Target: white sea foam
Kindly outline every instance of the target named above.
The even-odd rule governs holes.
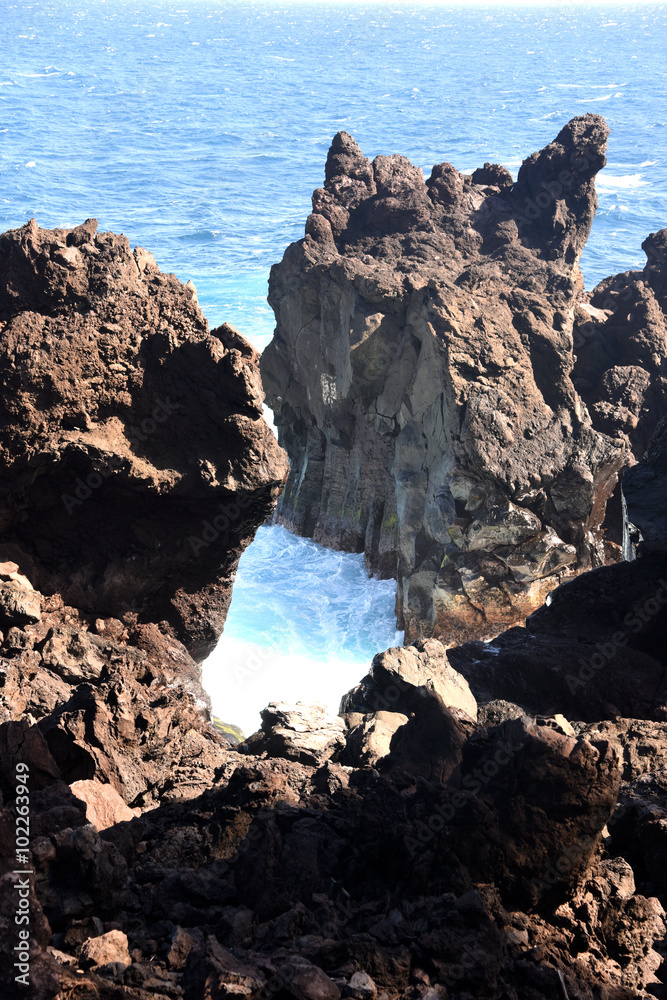
[[[578,99],[576,103],[581,104],[585,104],[601,102],[607,101],[611,99],[614,95],[611,94],[601,95],[601,96]]]
[[[636,189],[641,187],[648,186],[650,182],[643,180],[644,174],[637,173],[615,176],[604,171],[596,177],[596,185],[599,190],[613,192],[628,189]]]
[[[247,736],[261,727],[260,712],[271,701],[302,702],[323,705],[333,714],[337,714],[342,696],[364,676],[370,665],[370,659],[346,659],[330,655],[325,662],[301,653],[292,653],[276,646],[268,646],[227,637],[223,635],[215,651],[204,663],[202,674],[203,686],[211,698],[214,714],[225,721],[238,725]]]
[[[553,85],[560,89],[585,89],[589,90],[606,89],[615,89],[619,87],[627,86],[627,83],[617,84],[618,83],[598,84],[584,83],[562,82],[558,82]]]
[[[242,555],[225,630],[217,647],[204,664],[204,686],[211,697],[215,714],[250,731],[258,727],[260,710],[271,700],[320,702],[336,713],[341,696],[367,672],[374,653],[402,642],[402,634],[396,631],[394,616],[394,582],[369,579],[361,556],[324,549],[310,540],[293,535],[280,526],[261,527],[252,546]]]

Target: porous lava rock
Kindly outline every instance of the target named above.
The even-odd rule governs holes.
[[[667,408],[667,228],[648,236],[641,245],[648,259],[642,271],[628,271],[605,279],[579,303],[575,312],[574,342],[577,359],[573,375],[576,387],[586,404],[596,428],[623,440],[638,461],[643,455],[653,432]]]
[[[477,700],[486,703],[501,699],[517,703],[530,713],[561,713],[568,718],[588,722],[619,717],[667,721],[667,548],[664,531],[667,496],[665,492],[665,423],[661,422],[643,459],[624,474],[624,492],[627,522],[639,525],[647,540],[638,546],[640,558],[599,568],[563,584],[549,595],[548,602],[527,619],[524,627],[514,627],[489,643],[473,642],[447,651],[448,662],[467,679]]]
[[[639,533],[638,546],[641,554],[652,552],[667,553],[667,417],[664,417],[650,440],[644,460],[626,472],[623,479],[622,490],[626,506],[626,515],[629,527]]]
[[[44,230],[33,221],[0,237],[0,559],[14,562],[37,590],[90,614],[119,619],[130,613],[141,622],[163,622],[199,661],[212,649],[223,628],[238,557],[273,508],[287,471],[287,461],[262,416],[262,394],[257,353],[230,325],[210,331],[197,303],[194,287],[160,272],[151,254],[139,248],[132,251],[126,237],[98,231],[93,219],[74,229]],[[0,586],[0,619],[30,617],[32,609],[15,605],[13,580]]]
[[[211,720],[197,657],[222,620],[232,575],[223,584],[215,573],[178,618],[180,549],[148,555],[152,521],[130,536],[119,569],[137,607],[114,612],[86,532],[78,549],[49,505],[44,453],[55,454],[54,475],[58,491],[72,459],[69,446],[92,462],[100,447],[69,426],[62,441],[54,414],[64,404],[30,415],[13,347],[5,364],[29,420],[20,437],[14,397],[3,397],[15,443],[3,437],[8,541],[0,562],[0,977],[9,1000],[27,996],[15,979],[15,950],[29,959],[30,1000],[649,1000],[664,992],[665,722],[655,720],[660,701],[655,662],[660,655],[657,611],[641,604],[647,628],[632,645],[634,661],[622,695],[645,719],[620,719],[591,695],[588,713],[567,719],[551,707],[553,690],[525,669],[517,680],[523,705],[511,700],[507,673],[471,669],[478,644],[451,650],[431,637],[375,657],[369,673],[332,717],[322,707],[273,703],[263,713],[262,731],[233,747]],[[192,538],[217,549],[218,565],[231,567],[257,525],[258,493],[267,512],[280,485],[284,459],[270,441],[264,452],[252,433],[233,452],[222,479],[221,438],[203,451],[204,417],[196,407],[191,444],[185,424],[161,452],[129,448],[128,463],[108,476],[117,491],[95,510],[141,497],[154,519],[179,503],[183,532],[224,496],[227,525],[209,518],[209,528]],[[595,571],[555,591],[536,628],[517,629],[540,662],[549,637],[606,643],[606,630],[618,628],[619,600],[632,601],[653,574],[662,573],[660,550]],[[33,305],[50,335],[70,329],[54,305],[50,265],[34,247],[48,247],[52,265],[69,269],[79,296],[87,295],[75,251],[106,263],[107,298],[148,280],[153,264],[87,224],[69,233],[21,231],[43,269]],[[169,371],[171,353],[198,360],[190,374],[201,388],[218,385],[210,371],[212,362],[237,373],[221,385],[256,384],[257,365],[238,336],[179,333],[179,308],[164,335],[174,352],[155,348],[167,367],[172,402],[187,368]],[[378,172],[380,224],[398,215],[403,225],[431,210],[419,194],[405,198],[395,193],[405,167],[389,159]],[[331,182],[361,208],[372,176],[343,143],[332,159]],[[117,385],[91,345],[97,390],[77,390],[103,436],[114,417],[95,409],[95,398],[112,405],[105,379]],[[443,205],[460,196],[454,168],[438,170],[432,186]],[[8,289],[34,276],[34,257],[14,253]],[[209,487],[196,478],[185,456],[211,461]],[[18,945],[16,912],[29,910],[29,943]],[[479,182],[509,189],[502,170],[485,167]],[[154,385],[150,346],[138,349],[146,383]],[[251,421],[262,441],[258,394]],[[198,316],[188,289],[184,314]],[[25,385],[37,379],[25,360]]]
[[[488,164],[467,177],[445,162],[435,166],[428,179],[403,156],[378,156],[371,164],[346,132],[335,136],[327,159],[324,187],[315,192],[304,239],[292,244],[271,273],[269,299],[276,316],[276,334],[260,360],[264,383],[292,467],[277,518],[295,531],[335,548],[364,553],[370,571],[397,579],[397,616],[409,642],[434,636],[450,646],[472,639],[487,639],[524,620],[562,580],[621,558],[622,526],[618,473],[641,455],[664,401],[665,350],[664,231],[648,238],[649,262],[644,272],[627,278],[634,291],[626,300],[610,278],[614,306],[582,334],[582,322],[598,316],[601,289],[586,297],[578,264],[596,211],[595,175],[604,166],[608,128],[601,117],[589,113],[566,124],[552,143],[523,162],[515,184],[505,168]],[[575,344],[586,343],[586,353],[577,358]],[[635,383],[637,400],[623,402]],[[588,380],[579,391],[576,374]]]
[[[92,1000],[240,996],[253,1000],[271,995],[311,1000],[380,995],[415,1000],[478,995],[500,1000],[548,1000],[562,986],[573,1000],[648,999],[661,958],[655,949],[665,930],[661,902],[637,888],[630,864],[614,852],[608,832],[621,776],[623,730],[593,730],[572,738],[545,721],[523,718],[487,729],[448,709],[436,693],[427,689],[406,723],[402,715],[389,754],[372,762],[350,728],[343,765],[330,758],[321,763],[323,714],[302,712],[299,727],[282,727],[280,741],[220,748],[219,768],[199,795],[168,798],[134,818],[100,831],[86,821],[84,808],[61,777],[38,725],[17,722],[0,725],[0,768],[5,805],[0,811],[2,862],[12,880],[16,762],[27,764],[29,793],[39,819],[31,835],[34,997],[49,1000],[74,989]],[[12,942],[11,892],[0,901],[0,938]],[[12,951],[3,947],[3,975]]]
[[[152,626],[97,619],[33,591],[39,602],[39,620],[11,627],[1,645],[2,721],[0,725],[0,967],[11,997],[22,995],[11,983],[18,794],[30,797],[31,984],[35,1000],[51,1000],[74,991],[91,1000],[145,1000],[149,997],[270,996],[309,1000],[380,995],[411,1000],[480,995],[499,1000],[550,999],[561,983],[576,1000],[618,1000],[619,996],[646,997],[662,961],[656,947],[664,932],[663,885],[644,871],[665,854],[657,809],[662,794],[652,769],[665,755],[664,723],[578,724],[576,732],[562,719],[515,717],[482,725],[471,717],[470,691],[446,660],[452,654],[434,640],[380,656],[355,711],[332,717],[316,706],[273,704],[264,712],[262,733],[232,748],[209,721],[196,665],[179,641]],[[90,803],[105,805],[104,819],[92,817]],[[620,780],[624,797],[617,817],[614,808]]]
[[[436,640],[379,656],[355,710],[335,718],[316,706],[273,704],[264,712],[262,733],[233,748],[208,719],[196,665],[179,641],[152,626],[91,617],[31,590],[39,605],[39,620],[11,626],[1,645],[2,721],[0,725],[0,913],[1,969],[10,997],[22,995],[11,985],[18,793],[30,799],[31,986],[35,1000],[50,1000],[74,990],[91,1000],[144,1000],[148,997],[282,996],[300,1000],[379,994],[410,1000],[481,995],[499,1000],[550,999],[562,980],[571,999],[618,1000],[619,996],[647,997],[661,962],[656,947],[664,932],[663,883],[645,871],[664,856],[659,807],[665,796],[654,770],[665,755],[664,723],[577,724],[519,714],[499,724],[474,722],[470,692]],[[89,811],[100,800],[106,808],[102,822]],[[614,810],[620,779],[623,797],[619,812]]]

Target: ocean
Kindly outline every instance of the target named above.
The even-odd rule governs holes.
[[[588,288],[608,274],[643,265],[642,239],[667,225],[667,7],[659,4],[525,4],[313,2],[247,2],[114,0],[4,4],[0,26],[0,230],[21,226],[32,216],[44,227],[72,226],[90,217],[153,252],[161,268],[197,285],[200,304],[211,325],[230,321],[261,349],[271,337],[274,319],[266,301],[268,271],[290,242],[301,237],[313,189],[322,184],[325,157],[333,134],[342,129],[353,134],[367,156],[400,152],[426,171],[445,159],[466,173],[487,161],[502,163],[515,175],[523,158],[550,141],[568,119],[592,110],[605,116],[611,128],[607,166],[598,180],[599,210],[581,265]],[[373,653],[397,641],[392,582],[368,580],[359,556],[327,552],[276,527],[263,527],[242,560],[224,637],[204,669],[216,714],[250,732],[259,723],[258,710],[272,698],[318,700],[334,708],[340,695],[365,673]]]

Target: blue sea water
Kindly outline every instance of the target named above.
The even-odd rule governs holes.
[[[154,253],[162,269],[194,281],[210,324],[231,321],[261,348],[269,341],[274,323],[265,299],[268,270],[292,240],[301,237],[313,189],[321,184],[330,137],[342,128],[355,136],[367,156],[398,151],[426,170],[445,159],[467,172],[486,161],[501,162],[515,174],[524,156],[550,141],[570,118],[593,110],[605,116],[611,128],[607,165],[598,182],[600,208],[581,264],[588,287],[607,274],[643,265],[642,241],[648,232],[667,226],[667,7],[660,4],[447,4],[396,0],[392,3],[198,0],[44,0],[3,5],[0,21],[0,230],[20,226],[33,216],[44,226],[72,226],[91,216]],[[229,668],[242,675],[253,649],[291,648],[293,661],[313,659],[312,673],[323,678],[344,663],[362,673],[372,652],[395,641],[391,587],[364,579],[358,557],[323,553],[320,579],[303,569],[315,548],[267,527],[243,558],[224,640],[206,671],[211,690]],[[267,654],[253,674],[258,680],[258,705],[287,691],[296,671]],[[216,711],[233,721],[236,704],[214,693]],[[319,605],[311,598],[330,584],[340,592]],[[344,613],[340,600],[349,591],[355,594]],[[280,603],[289,578],[291,600]]]
[[[263,526],[243,556],[234,586],[232,604],[220,645],[204,665],[204,683],[212,699],[216,714],[239,725],[247,734],[258,728],[258,713],[270,700],[303,701],[308,704],[319,703],[336,713],[342,695],[365,675],[375,652],[402,642],[402,634],[396,632],[394,616],[395,583],[389,580],[369,580],[361,556],[327,550],[308,539],[296,537],[280,526]]]

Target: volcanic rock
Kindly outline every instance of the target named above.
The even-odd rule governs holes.
[[[184,978],[185,1000],[199,1000],[204,997],[220,998],[243,997],[251,998],[257,996],[266,982],[262,972],[235,957],[230,951],[221,947],[214,936],[210,936],[207,941],[189,954]]]
[[[269,299],[276,316],[276,331],[260,362],[281,442],[291,458],[291,472],[276,517],[293,530],[335,548],[364,553],[370,571],[397,580],[397,613],[408,642],[433,635],[449,646],[496,635],[527,617],[562,580],[620,558],[622,535],[621,500],[616,488],[619,471],[640,457],[663,401],[666,347],[664,332],[664,232],[649,238],[649,262],[642,277],[631,276],[634,298],[625,300],[615,278],[609,286],[615,305],[610,316],[598,290],[588,302],[578,264],[596,210],[595,175],[604,165],[608,128],[600,116],[589,114],[568,123],[551,144],[525,161],[514,184],[504,168],[488,164],[468,177],[446,163],[436,165],[427,181],[403,156],[364,158],[353,138],[342,132],[335,137],[327,160],[324,187],[315,192],[304,239],[291,245],[271,273]],[[582,317],[597,325],[584,354],[575,357]],[[631,316],[631,335],[624,334],[626,314]],[[578,390],[574,375],[591,381]],[[610,323],[616,338],[607,351]]]
[[[531,714],[563,714],[567,719],[590,722],[622,716],[663,721],[667,718],[667,660],[664,637],[667,633],[667,559],[660,534],[666,495],[660,491],[664,478],[664,424],[643,460],[626,472],[629,515],[645,529],[648,543],[641,545],[642,558],[596,569],[560,586],[550,594],[546,604],[527,619],[524,627],[516,627],[495,638],[492,643],[473,642],[447,651],[446,658],[468,681],[477,700],[485,704],[501,701],[515,703]]]
[[[81,963],[85,967],[91,965],[104,965],[110,963],[119,963],[126,967],[130,965],[131,961],[129,953],[127,936],[119,930],[113,930],[98,937],[88,938],[82,945],[80,956]]]
[[[657,552],[667,553],[667,418],[663,418],[650,441],[649,446],[642,462],[627,471],[623,478],[622,488],[627,510],[627,519],[635,529],[639,531],[641,536],[640,553]]]
[[[170,941],[170,947],[166,957],[166,963],[170,969],[183,969],[190,951],[202,943],[194,934],[189,932],[177,925],[172,934]]]
[[[129,808],[116,790],[110,785],[91,780],[81,780],[71,783],[70,787],[75,796],[83,801],[86,806],[86,818],[99,832],[121,822],[131,820],[137,813]]]
[[[169,996],[258,995],[265,987],[298,998],[358,996],[360,971],[388,994],[413,998],[411,982],[428,982],[437,996],[476,994],[496,998],[551,997],[561,969],[571,998],[617,1000],[619,990],[632,988],[639,997],[660,963],[652,944],[664,933],[662,905],[635,889],[628,864],[608,857],[602,840],[618,788],[619,772],[612,732],[592,731],[574,739],[526,718],[486,730],[462,714],[458,719],[428,690],[410,719],[400,727],[378,770],[290,760],[290,747],[276,745],[281,756],[249,740],[244,754],[222,747],[219,769],[199,796],[166,799],[142,815],[99,832],[77,811],[75,820],[65,810],[69,788],[42,765],[43,790],[30,793],[36,809],[45,812],[36,797],[49,793],[63,812],[51,809],[31,846],[35,880],[33,916],[49,928],[39,940],[42,950],[50,942],[61,989],[77,981],[90,997],[107,998],[102,976],[124,984],[125,996],[144,1000],[144,989]],[[114,957],[86,971],[100,940],[114,931],[127,935],[132,964],[123,974]],[[0,813],[0,830],[14,830],[10,777],[17,767],[13,758],[0,761],[8,804]],[[16,737],[13,747],[32,746],[30,764],[46,754],[43,742]],[[77,979],[69,964],[72,954],[81,968]],[[332,781],[337,768],[346,780]],[[185,742],[177,729],[172,741]]]
[[[255,360],[237,334],[208,335],[188,289],[157,272],[153,257],[87,225],[46,235],[30,227],[0,240],[9,256],[7,303],[29,286],[33,306],[1,320],[16,341],[7,352],[2,375],[16,391],[0,400],[12,419],[0,432],[7,545],[0,553],[0,583],[33,609],[7,619],[0,640],[0,974],[7,997],[26,996],[14,978],[18,868],[27,867],[31,997],[118,1000],[292,997],[296,1000],[468,1000],[472,995],[497,1000],[626,1000],[659,995],[665,898],[665,759],[662,602],[645,594],[665,573],[663,552],[639,553],[637,561],[598,569],[553,592],[550,605],[486,649],[498,665],[485,667],[480,642],[449,650],[432,638],[379,654],[337,718],[318,706],[270,704],[260,733],[233,747],[212,722],[197,660],[222,621],[238,554],[272,504],[285,466],[260,423]],[[334,143],[321,204],[332,220],[314,214],[309,229],[332,248],[358,223],[376,234],[424,225],[434,211],[457,211],[473,189],[449,166],[436,170],[425,196],[407,162],[386,157],[373,169],[344,135]],[[171,403],[189,379],[197,389],[191,411],[174,413],[174,432],[128,441],[126,420],[142,418],[155,385]],[[565,236],[545,218],[522,230],[528,260],[557,255],[545,268],[568,267],[582,245],[571,226]],[[559,697],[572,669],[544,657],[587,645],[590,666],[620,628],[605,684],[575,685],[570,702]],[[160,549],[155,533],[173,539],[178,515],[186,532],[222,495],[228,524],[212,521],[193,539],[204,554],[195,584],[179,547]],[[72,468],[92,494],[71,511],[82,519],[78,548],[55,503]],[[124,461],[94,490],[88,478],[111,439]],[[503,171],[486,166],[475,182],[486,199],[512,190]],[[560,213],[586,217],[587,185],[574,186]],[[20,333],[43,329],[32,369],[19,351]],[[104,368],[100,344],[110,356],[122,346],[129,401],[115,381],[119,359]],[[523,667],[500,670],[515,634],[523,634]],[[536,513],[507,506],[514,529],[530,530]],[[610,697],[648,718],[619,720]],[[136,602],[134,611],[114,605],[113,583]],[[72,418],[76,398],[83,401],[93,429]],[[558,149],[533,164],[546,175],[558,162]],[[210,479],[195,475],[188,459],[209,461]],[[29,848],[17,850],[17,834],[27,814]],[[91,542],[96,531],[101,556],[116,559],[107,575]],[[126,515],[136,527],[121,547],[120,522]],[[179,588],[184,572],[192,599],[185,614]],[[124,309],[144,338],[135,351]],[[204,440],[222,411],[226,433]],[[122,501],[127,509],[113,512],[107,539],[103,514]],[[228,395],[216,403],[214,366]],[[145,329],[132,310],[141,307],[154,325]],[[100,314],[120,329],[90,326]],[[54,375],[49,382],[39,352],[47,353]],[[89,310],[91,288],[106,291]],[[532,194],[530,169],[520,183]],[[11,414],[20,399],[23,424]]]
[[[73,230],[43,230],[33,221],[0,237],[0,473],[0,558],[13,561],[37,590],[97,617],[121,618],[131,612],[142,622],[164,622],[199,661],[213,648],[222,629],[239,556],[274,506],[288,463],[263,418],[257,352],[228,324],[210,332],[192,288],[159,271],[150,253],[131,249],[126,237],[99,233],[94,219]],[[36,619],[35,598],[12,582],[0,584],[0,623],[17,624]]]
[[[323,706],[272,702],[262,712],[262,732],[256,735],[251,744],[253,753],[265,750],[270,756],[287,758],[311,765],[318,765],[337,755],[345,744],[343,720],[338,716],[333,716]]]
[[[460,710],[473,720],[477,719],[477,704],[467,680],[450,665],[445,649],[439,641],[431,639],[419,641],[413,646],[393,648],[375,656],[368,675],[341,700],[341,712],[366,712],[389,707],[395,712],[410,711],[419,697],[423,696],[424,690],[436,693],[447,707]]]
[[[615,807],[620,782],[619,759],[614,747],[605,740],[577,739],[563,735],[556,730],[524,718],[503,724],[464,745],[460,789],[478,793],[484,809],[476,815],[477,822],[465,822],[467,841],[458,846],[459,856],[466,857],[469,868],[502,888],[503,898],[526,904],[526,893],[531,907],[543,905],[545,895],[571,896],[586,872],[600,836]]]
[[[648,258],[643,271],[629,271],[605,279],[578,304],[575,316],[574,341],[577,358],[573,376],[577,389],[587,406],[595,427],[624,441],[637,461],[644,455],[651,436],[667,407],[667,229],[647,237],[642,246]]]
[[[31,775],[42,782],[55,773],[71,783],[94,780],[111,786],[130,807],[145,806],[154,801],[175,794],[186,797],[199,794],[209,783],[222,762],[221,749],[229,745],[205,719],[211,703],[200,685],[200,670],[181,644],[146,627],[128,630],[119,620],[106,619],[106,639],[87,631],[85,621],[76,609],[59,609],[44,613],[39,623],[24,630],[21,642],[11,635],[0,647],[0,759],[6,744],[17,761],[31,748]]]
[[[354,721],[347,735],[346,744],[347,755],[352,759],[357,766],[369,765],[374,766],[389,754],[393,738],[398,729],[408,722],[408,717],[397,711],[381,711],[362,716],[357,723],[357,713],[348,713],[348,723]]]
[[[529,714],[562,714],[570,720],[593,721],[623,715],[641,719],[667,719],[667,681],[664,639],[667,628],[667,564],[663,556],[651,556],[634,563],[624,563],[601,568],[564,584],[550,595],[550,603],[533,614],[523,627],[513,628],[487,644],[475,642],[448,651],[449,662],[467,679],[476,698],[480,703],[503,699],[520,704]]]

